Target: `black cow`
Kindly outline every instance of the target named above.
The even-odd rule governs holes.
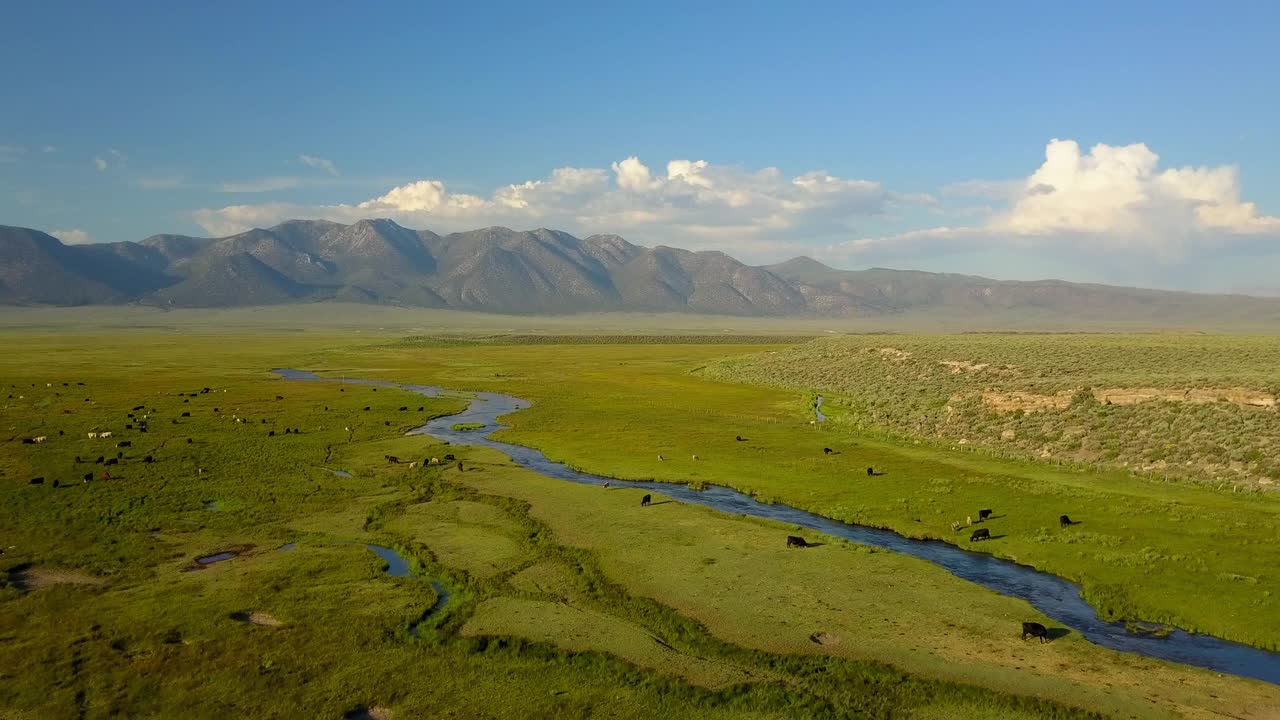
[[[388,421],[384,421],[384,426],[389,426],[390,424],[390,422]]]
[[[1022,622],[1022,633],[1021,638],[1025,641],[1028,636],[1040,638],[1041,642],[1045,643],[1049,641],[1047,628],[1043,624],[1032,622]]]
[[[979,521],[984,521],[990,518],[992,511],[991,509],[980,509],[978,513],[978,517]]]
[[[267,424],[267,420],[266,419],[262,419],[261,422],[261,424]]]
[[[29,482],[30,485],[42,485],[45,481],[44,477],[33,477]]]
[[[1065,514],[1060,516],[1060,527],[1066,527],[1072,525],[1073,521]]]
[[[827,455],[831,454],[835,451],[828,447],[824,447],[823,452]]]
[[[406,411],[408,410],[407,406],[401,406],[399,409],[399,411]]]
[[[464,470],[463,462],[459,461],[457,464],[457,468],[459,472],[465,471]]]
[[[280,395],[276,395],[275,398],[277,400],[284,400],[284,397]]]
[[[216,407],[212,409],[214,413],[218,413],[220,412],[220,408]]]
[[[171,423],[176,425],[177,423],[178,425],[178,421],[175,417],[174,419],[171,419]]]
[[[874,469],[871,467],[867,467],[866,472],[867,476],[873,476],[874,474]]]
[[[455,454],[449,453],[451,454],[446,454],[442,459],[446,462],[451,462],[456,460]]]
[[[81,458],[77,455],[74,460],[75,464],[79,464],[83,462]]]
[[[194,441],[190,438],[187,438],[186,441],[187,444],[192,444],[193,442]]]
[[[110,466],[113,465],[117,465],[119,461],[117,458],[110,458],[105,461],[104,465]]]
[[[418,412],[423,412],[424,410],[424,406],[420,406],[417,411]]]
[[[95,460],[95,464],[103,464],[104,460],[104,456],[100,456]]]
[[[970,538],[971,542],[982,540],[988,540],[991,538],[990,529],[985,528],[974,530]]]
[[[370,410],[370,406],[365,406],[363,409],[364,411],[368,411]]]
[[[399,458],[395,456],[387,455],[385,457],[388,463],[395,464],[399,464],[400,462]]]
[[[126,424],[125,427],[126,430],[131,430],[133,429],[133,425],[131,424]]]
[[[117,449],[118,448],[131,447],[131,441],[121,441],[116,444]]]
[[[132,408],[133,411],[136,411],[141,410],[145,408],[145,406],[141,405]]]
[[[275,436],[275,432],[274,430],[270,430],[268,435],[269,437],[273,437]]]
[[[284,432],[284,434],[291,434],[292,432],[292,430],[290,428],[286,428]]]
[[[23,438],[21,442],[23,443],[21,444],[29,444],[33,445],[36,444],[35,440],[31,438]]]
[[[207,387],[203,387],[201,391],[202,394],[206,394],[210,392],[210,388]]]
[[[795,547],[805,548],[809,545],[805,539],[799,536],[788,536],[787,538],[786,545],[788,548]]]
[[[184,399],[184,403],[189,403],[189,400],[188,399]]]
[[[652,501],[651,494],[647,494],[643,496],[641,502],[641,506],[649,506]]]
[[[92,472],[84,474],[83,479],[82,477],[84,483],[90,482],[93,478],[93,473]]]
[[[182,414],[181,412],[181,417],[191,417],[191,416],[190,412],[183,412]]]
[[[742,442],[746,440],[739,435],[738,434],[735,438],[737,442]]]

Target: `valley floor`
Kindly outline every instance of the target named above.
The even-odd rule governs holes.
[[[1280,714],[1280,687],[1103,650],[1069,633],[1045,645],[1017,637],[1022,620],[1049,622],[1028,605],[955,578],[928,563],[824,537],[822,548],[786,549],[787,526],[664,501],[639,513],[639,491],[572,485],[524,470],[496,451],[446,445],[404,431],[464,406],[462,397],[426,398],[395,389],[280,380],[272,367],[515,394],[534,406],[507,418],[506,440],[541,448],[554,459],[610,476],[724,484],[834,517],[957,541],[949,523],[981,507],[1000,507],[1003,538],[982,549],[1076,579],[1099,607],[1270,647],[1280,643],[1269,597],[1277,505],[1268,498],[1141,482],[1124,475],[1072,473],[893,443],[810,424],[806,394],[705,381],[689,372],[718,358],[771,349],[765,345],[451,345],[306,332],[197,336],[151,331],[47,333],[5,331],[0,359],[0,440],[0,579],[0,717],[270,717],[334,717],[374,709],[398,717],[878,717],[883,718],[1274,717]],[[410,559],[413,574],[394,578],[363,544],[389,545]],[[1068,504],[1085,523],[1071,540],[1040,532]],[[229,549],[238,556],[197,569],[195,559]],[[463,463],[409,467],[409,462],[451,454]],[[428,578],[449,594],[441,612],[427,615],[438,599]],[[96,465],[120,452],[122,465]]]

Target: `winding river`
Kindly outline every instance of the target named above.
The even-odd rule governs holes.
[[[1280,684],[1280,654],[1210,636],[1175,630],[1164,637],[1128,632],[1123,623],[1104,621],[1081,597],[1079,587],[1065,579],[1010,561],[978,553],[938,540],[915,540],[887,530],[844,523],[781,504],[767,504],[727,487],[710,485],[700,492],[675,483],[648,481],[626,481],[577,471],[548,459],[539,450],[490,439],[491,434],[502,427],[497,418],[530,407],[529,401],[498,393],[473,393],[471,402],[461,413],[432,420],[408,433],[428,435],[458,445],[482,446],[498,450],[522,466],[550,478],[591,485],[629,486],[659,492],[677,501],[709,507],[724,512],[761,517],[811,529],[862,544],[870,545],[929,561],[960,577],[1002,594],[1025,600],[1050,618],[1096,644],[1105,648]],[[434,398],[447,391],[438,387],[346,378],[340,382],[398,388]],[[289,380],[340,381],[305,371],[276,368],[274,372]],[[456,423],[479,423],[482,429],[459,432],[451,429]]]

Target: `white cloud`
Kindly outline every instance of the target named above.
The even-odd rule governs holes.
[[[120,168],[128,166],[128,157],[125,153],[113,148],[109,148],[104,152],[96,156],[92,159],[98,172],[104,172],[112,168]]]
[[[308,166],[317,169],[323,170],[333,176],[338,176],[339,173],[334,163],[330,160],[321,157],[304,154],[298,156],[299,161]]]
[[[94,164],[98,172],[104,172],[108,169],[109,165],[108,161],[100,156],[95,156],[93,159]]]
[[[92,240],[88,232],[80,229],[71,229],[67,230],[59,230],[51,231],[49,234],[57,238],[67,245],[79,245],[91,243]]]
[[[1261,248],[1280,249],[1280,218],[1261,214],[1254,203],[1243,202],[1237,169],[1233,166],[1160,168],[1158,155],[1142,143],[1120,146],[1097,144],[1085,154],[1074,140],[1054,140],[1046,146],[1044,163],[1024,180],[1013,182],[970,181],[945,187],[943,195],[1005,200],[1007,207],[993,211],[983,225],[933,228],[845,242],[832,249],[856,256],[898,256],[928,253],[950,253],[1011,246],[1063,254],[1091,254],[1114,258],[1123,254],[1173,265],[1223,251],[1253,252]]]
[[[57,152],[58,148],[54,146],[50,145],[46,145],[41,148],[44,153],[53,153]]]
[[[555,169],[545,178],[501,186],[486,196],[452,191],[440,180],[424,179],[402,185],[370,200],[323,206],[277,203],[209,208],[194,212],[195,220],[211,233],[222,235],[273,224],[293,217],[320,218],[343,222],[372,217],[389,217],[410,226],[446,231],[498,224],[526,227],[541,225],[587,234],[595,232],[623,232],[636,241],[764,252],[766,248],[788,246],[803,237],[831,237],[846,233],[855,219],[882,214],[887,207],[932,203],[931,195],[892,195],[874,181],[844,179],[820,170],[789,177],[775,167],[752,171],[738,167],[678,159],[667,163],[665,173],[655,172],[635,156],[611,164],[611,169],[564,167]]]

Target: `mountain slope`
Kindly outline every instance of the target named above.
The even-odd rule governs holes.
[[[226,307],[329,299],[421,307],[457,308],[516,314],[617,311],[686,312],[748,316],[867,317],[922,313],[937,318],[1008,318],[1155,323],[1239,321],[1280,324],[1280,300],[1233,296],[1214,296],[1053,281],[1015,282],[963,275],[880,269],[844,271],[803,256],[770,266],[749,266],[723,253],[634,245],[615,235],[593,235],[584,239],[551,229],[523,231],[494,227],[445,235],[407,229],[389,220],[364,220],[348,225],[325,221],[297,220],[222,238],[157,235],[138,242],[69,246],[37,230],[0,226],[0,303],[66,305],[137,303],[177,307]]]

